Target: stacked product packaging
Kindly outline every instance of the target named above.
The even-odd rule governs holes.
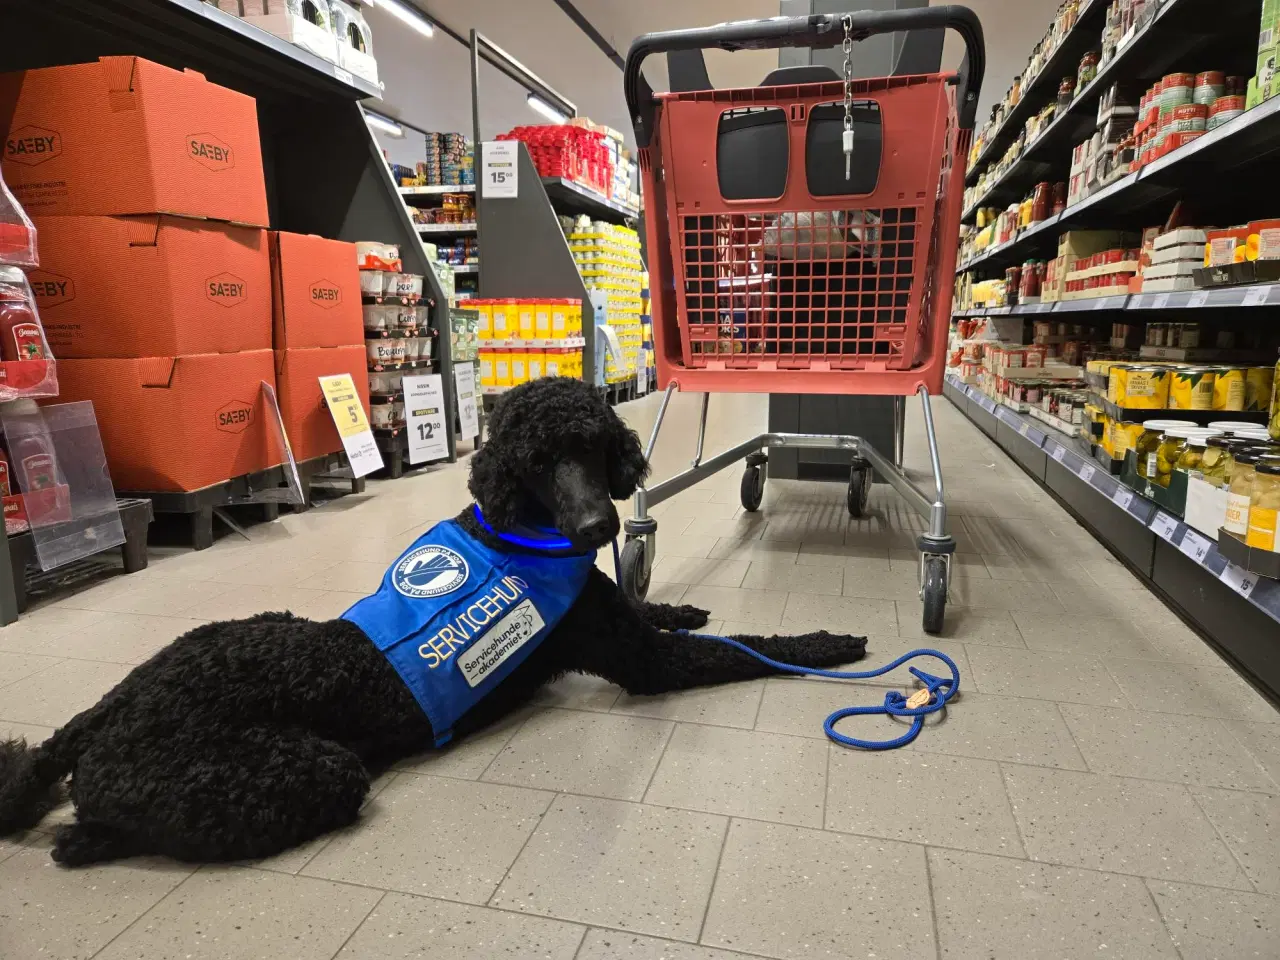
[[[508,298],[490,299],[472,298],[465,301],[466,309],[476,313],[481,387],[492,393],[545,376],[566,376],[579,378],[583,377],[583,305],[580,300],[564,298]]]
[[[401,185],[440,185],[457,186],[474,184],[474,153],[470,139],[461,133],[427,132],[425,136],[425,161],[418,164],[415,182],[406,183],[402,180]]]
[[[606,383],[614,383],[636,378],[646,367],[645,338],[641,317],[645,312],[642,290],[647,287],[638,234],[632,229],[584,217],[577,218],[566,238],[593,306],[597,325],[607,324],[617,339],[597,337],[597,349],[605,350],[604,377]]]
[[[398,430],[405,422],[402,381],[406,371],[428,373],[432,371],[435,345],[428,306],[424,300],[424,276],[404,271],[399,249],[395,245],[372,242],[357,243],[360,285],[363,298],[363,321],[368,380],[372,401],[371,422],[375,430]]]
[[[360,0],[234,0],[205,0],[211,4],[317,55],[374,84],[378,83],[377,63],[373,56],[371,30],[360,9]]]
[[[33,284],[65,399],[93,401],[115,486],[132,491],[192,491],[281,463],[285,455],[261,385],[274,383],[295,456],[302,460],[342,448],[324,407],[317,377],[344,372],[364,382],[359,286],[354,247],[333,241],[270,231],[255,101],[192,72],[178,71],[132,56],[0,76],[0,99],[8,123],[3,172],[38,228],[43,256]]]

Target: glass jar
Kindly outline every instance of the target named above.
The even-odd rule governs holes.
[[[1064,181],[1054,183],[1053,192],[1052,215],[1060,214],[1065,211],[1066,203],[1068,195],[1068,184]]]
[[[1209,443],[1211,439],[1219,439],[1221,435],[1202,432],[1196,432],[1189,436],[1173,468],[1198,477],[1203,476],[1203,466]]]
[[[1154,483],[1157,475],[1157,452],[1164,434],[1166,430],[1195,427],[1192,422],[1179,420],[1148,420],[1143,422],[1143,432],[1138,438],[1134,447],[1137,474]]]
[[[1045,181],[1036,184],[1033,193],[1031,223],[1038,223],[1047,219],[1051,215],[1053,200],[1052,201],[1053,187],[1049,182]]]
[[[1277,536],[1277,519],[1280,514],[1280,457],[1261,457],[1256,465],[1248,516],[1246,542],[1251,547],[1280,553],[1280,540]]]
[[[1280,360],[1275,367],[1272,392],[1269,411],[1269,433],[1272,438],[1280,440]]]
[[[1076,89],[1076,78],[1069,76],[1063,78],[1058,89],[1057,100],[1057,105],[1060,110],[1069,107],[1074,98]]]
[[[1200,474],[1202,478],[1213,486],[1221,489],[1229,484],[1230,476],[1230,468],[1233,463],[1231,446],[1233,442],[1228,438],[1217,436],[1208,440],[1202,456]]]
[[[1256,469],[1260,456],[1256,451],[1241,449],[1235,453],[1231,482],[1228,489],[1225,518],[1223,526],[1225,530],[1244,538],[1248,531],[1248,521]]]
[[[1149,481],[1163,487],[1169,487],[1173,471],[1186,448],[1188,440],[1192,435],[1191,429],[1183,427],[1166,429],[1154,456],[1154,475],[1147,476]],[[1150,456],[1147,470],[1151,471]]]
[[[1076,89],[1082,92],[1086,86],[1096,78],[1100,58],[1097,52],[1090,51],[1083,56],[1079,64],[1076,85]]]

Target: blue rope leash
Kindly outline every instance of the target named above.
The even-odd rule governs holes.
[[[694,633],[682,630],[677,632],[687,636],[717,641],[737,649],[782,673],[846,680],[870,679],[881,676],[920,656],[929,656],[945,662],[950,671],[951,677],[937,677],[912,666],[909,670],[924,686],[930,696],[928,702],[918,707],[908,706],[908,697],[895,690],[886,693],[883,705],[842,708],[831,713],[824,722],[824,731],[831,740],[847,746],[871,750],[894,749],[911,743],[920,734],[926,715],[941,711],[959,690],[960,674],[956,663],[942,651],[926,648],[914,649],[882,667],[866,671],[842,671],[803,667],[777,661],[730,637]],[[873,714],[912,718],[911,726],[899,737],[882,741],[866,740],[841,733],[834,726],[845,717]],[[619,552],[615,539],[613,546],[615,566],[615,582],[621,583]]]

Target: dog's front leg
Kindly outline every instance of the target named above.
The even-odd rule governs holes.
[[[705,626],[709,619],[709,611],[690,605],[674,605],[662,603],[651,603],[637,600],[636,605],[642,619],[648,624],[660,630],[692,630]]]
[[[647,623],[611,580],[594,571],[580,597],[560,625],[566,669],[596,675],[622,686],[628,693],[646,695],[715,684],[753,679],[778,672],[750,655],[713,639],[659,630]],[[773,659],[807,667],[831,667],[861,659],[865,652],[866,638],[820,632],[795,636],[754,637],[746,636],[733,638]]]

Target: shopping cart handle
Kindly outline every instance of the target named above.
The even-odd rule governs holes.
[[[784,17],[718,24],[710,27],[652,33],[637,38],[631,46],[625,64],[624,89],[639,148],[647,147],[651,139],[654,111],[653,92],[640,71],[644,61],[652,54],[686,50],[722,49],[730,51],[792,47],[823,49],[840,45],[844,40],[843,14],[816,14],[804,17]],[[975,124],[978,100],[985,70],[985,49],[981,22],[975,12],[959,4],[888,11],[858,11],[847,14],[851,19],[851,38],[859,41],[878,34],[907,30],[950,28],[960,33],[965,43],[967,68],[959,81],[959,127],[970,130]]]

